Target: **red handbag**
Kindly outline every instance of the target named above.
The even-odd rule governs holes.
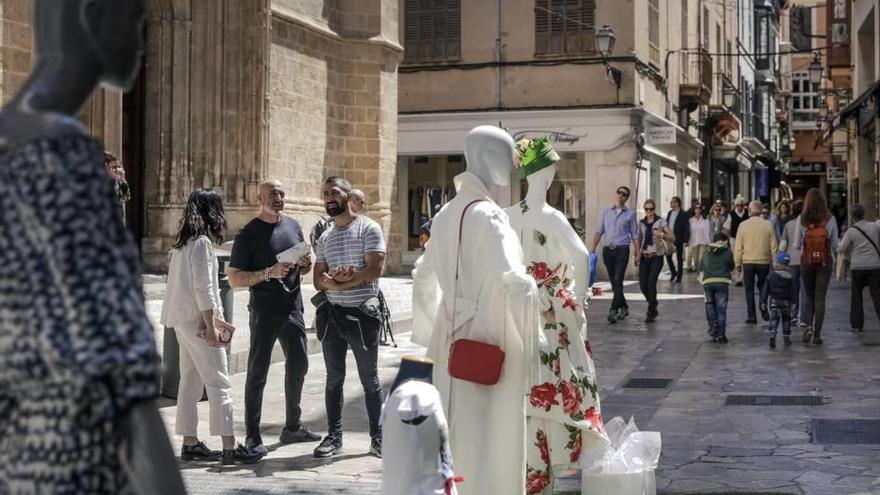
[[[450,347],[448,363],[448,373],[454,378],[484,385],[494,385],[499,381],[503,365],[505,354],[502,348],[498,346],[470,339],[455,339]],[[475,200],[467,205],[462,211],[459,228],[458,251],[456,264],[455,287],[454,301],[457,300],[457,288],[459,277],[459,266],[460,262],[462,229],[464,216],[469,207],[482,200]],[[455,328],[456,307],[453,307],[453,328]]]

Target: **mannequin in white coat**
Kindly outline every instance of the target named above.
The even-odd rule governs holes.
[[[539,323],[536,283],[526,272],[519,241],[506,216],[490,196],[490,187],[509,185],[514,156],[513,141],[505,131],[488,125],[472,130],[466,139],[467,171],[454,178],[458,194],[433,218],[431,239],[414,272],[413,314],[413,341],[428,347],[427,356],[435,362],[433,380],[442,397],[450,427],[450,441],[457,474],[465,478],[458,491],[463,495],[514,495],[525,493],[525,396],[528,377],[526,364],[531,362]],[[448,355],[452,341],[463,338],[500,346],[506,354],[499,382],[490,386],[449,378]],[[468,210],[464,218],[460,246],[459,224],[465,206],[478,199]],[[460,247],[461,252],[459,281],[455,281],[456,263]]]
[[[552,494],[554,482],[559,474],[570,469],[578,469],[582,449],[603,449],[609,444],[601,418],[595,368],[587,343],[585,318],[583,313],[589,282],[588,251],[563,214],[546,203],[546,194],[557,172],[557,165],[551,164],[537,170],[527,167],[521,168],[521,175],[527,174],[528,190],[525,200],[506,209],[512,226],[521,239],[527,271],[537,283],[541,302],[542,320],[537,361],[529,366],[537,368],[538,379],[530,383],[527,409],[527,494]]]

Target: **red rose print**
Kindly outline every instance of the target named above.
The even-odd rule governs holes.
[[[557,293],[557,297],[563,300],[563,308],[571,307],[572,311],[577,309],[577,304],[573,296],[568,290],[564,289],[560,289]]]
[[[563,408],[565,413],[571,416],[579,412],[581,404],[581,396],[580,389],[573,383],[569,381],[563,380],[560,385],[560,389],[563,399]]]
[[[570,341],[568,336],[567,329],[563,328],[564,329],[560,330],[558,335],[559,345],[567,349],[570,345]]]
[[[570,462],[578,462],[581,451],[582,445],[582,435],[580,431],[577,431],[574,435],[574,437],[571,443]]]
[[[539,448],[540,452],[541,458],[545,465],[549,466],[550,462],[549,446],[546,435],[542,430],[537,430],[536,436],[537,442],[534,444]]]
[[[591,406],[590,408],[585,411],[585,417],[588,422],[598,431],[604,431],[604,423],[601,414],[598,414],[595,407]]]
[[[540,494],[549,484],[550,480],[549,473],[545,471],[533,471],[528,474],[526,486],[528,495]]]
[[[560,375],[560,367],[561,367],[560,363],[560,359],[558,355],[557,356],[553,361],[552,364],[552,368],[555,375],[558,376]]]
[[[585,344],[586,350],[591,359],[593,358],[593,351],[591,345],[589,341],[585,341]]]
[[[544,384],[532,387],[530,394],[530,401],[531,405],[537,408],[543,408],[547,411],[550,411],[552,405],[558,405],[559,403],[556,398],[557,391],[555,385],[548,383],[544,383]]]
[[[538,262],[533,264],[532,274],[534,278],[538,281],[543,281],[547,277],[548,273],[548,268],[546,263],[542,262]]]

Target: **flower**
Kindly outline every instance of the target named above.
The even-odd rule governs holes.
[[[575,433],[574,433],[572,441],[570,443],[570,450],[571,448],[570,457],[570,462],[577,462],[580,456],[582,445],[582,435],[579,430]]]
[[[571,416],[579,412],[581,404],[581,392],[577,385],[567,380],[562,380],[560,384],[560,392],[562,393],[563,401],[563,408],[566,414]]]
[[[558,354],[555,359],[552,362],[552,369],[555,375],[558,376],[560,375],[561,366],[560,363],[560,358]]]
[[[591,424],[596,431],[604,431],[604,423],[601,414],[599,414],[594,406],[592,406],[585,411],[585,417],[587,421]]]
[[[558,337],[559,345],[567,349],[570,345],[570,341],[568,336],[567,329],[563,328],[563,329],[559,331]]]
[[[549,446],[546,435],[542,430],[537,430],[536,437],[537,441],[535,444],[539,449],[542,461],[544,462],[544,464],[549,466],[550,462]]]
[[[593,351],[590,343],[587,339],[585,342],[585,344],[586,350],[591,359],[593,358]]]
[[[542,262],[533,263],[532,270],[532,274],[534,278],[538,281],[542,281],[547,278],[548,272],[548,268],[546,263]]]
[[[563,300],[563,308],[569,307],[573,310],[577,310],[577,304],[575,300],[570,291],[565,289],[561,289],[557,292],[556,296]]]
[[[527,493],[529,495],[539,494],[549,485],[550,481],[549,473],[545,471],[539,471],[532,471],[528,474],[526,483]]]
[[[533,386],[530,393],[530,404],[537,408],[544,408],[546,412],[551,410],[551,406],[560,404],[559,403],[556,398],[556,388],[553,384],[545,383],[541,385]]]

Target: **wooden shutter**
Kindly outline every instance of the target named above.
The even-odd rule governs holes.
[[[460,0],[404,0],[404,30],[405,62],[411,62],[456,59],[460,57],[460,35],[461,25],[460,10]]]
[[[549,0],[536,0],[535,7],[535,39],[536,53],[550,53],[550,23]]]

